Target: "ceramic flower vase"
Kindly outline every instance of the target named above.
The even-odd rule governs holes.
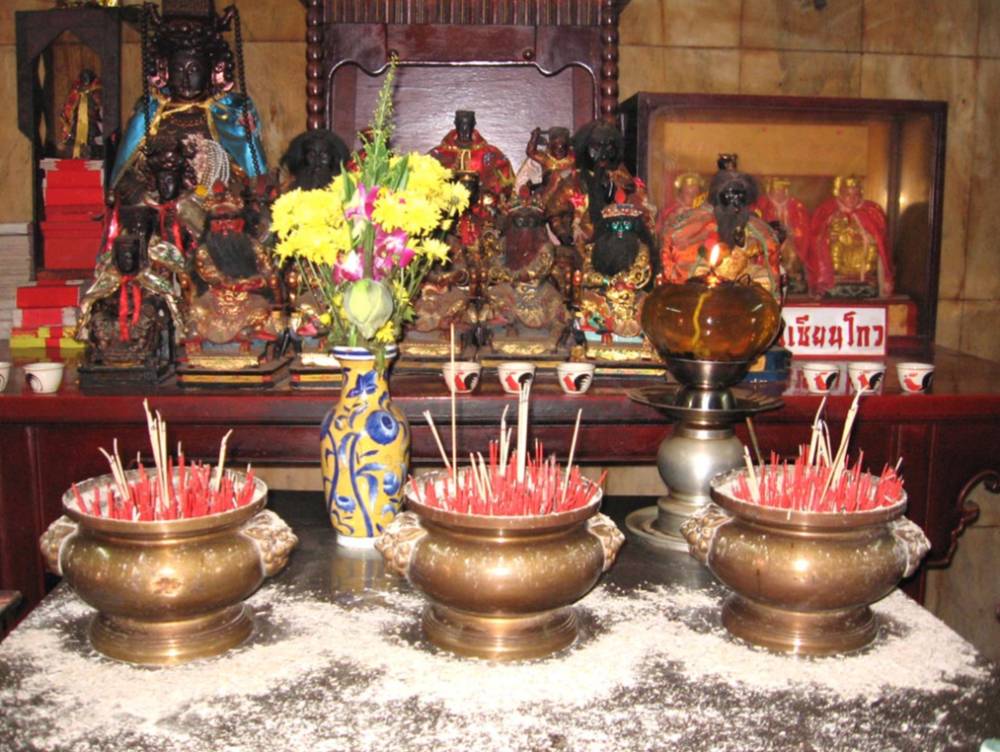
[[[408,472],[410,445],[410,431],[404,413],[392,404],[386,374],[376,370],[374,354],[364,348],[334,347],[334,354],[344,370],[339,402],[325,415],[321,431],[321,459],[324,494],[329,515],[340,545],[358,548],[372,547],[375,540],[399,512],[403,496],[402,487]],[[386,351],[387,361],[395,357],[397,350],[394,346]]]

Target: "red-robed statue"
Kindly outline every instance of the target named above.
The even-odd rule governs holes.
[[[863,179],[854,175],[837,177],[834,182],[833,196],[819,205],[814,212],[811,225],[814,246],[813,255],[817,272],[816,292],[836,297],[870,297],[891,295],[894,288],[894,272],[887,241],[886,216],[881,206],[863,198]]]
[[[804,203],[790,194],[790,180],[782,177],[768,177],[763,180],[764,192],[754,207],[764,221],[779,228],[781,262],[787,278],[787,293],[798,294],[816,290],[816,270],[811,255],[811,233],[809,212]]]

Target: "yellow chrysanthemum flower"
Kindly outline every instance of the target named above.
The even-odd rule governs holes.
[[[447,261],[450,248],[448,244],[440,240],[433,238],[426,238],[417,244],[414,249],[417,254],[426,257],[433,262],[443,262]]]
[[[403,199],[402,205],[404,209],[403,217],[400,227],[412,236],[423,236],[438,228],[440,220],[440,213],[436,207],[422,195],[407,190],[402,192]]]
[[[401,228],[406,220],[407,207],[406,207],[401,193],[394,193],[387,191],[380,191],[379,197],[375,202],[372,213],[372,217],[386,232]]]

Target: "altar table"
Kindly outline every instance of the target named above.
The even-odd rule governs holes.
[[[720,625],[720,602],[726,593],[695,560],[680,552],[652,552],[629,539],[613,568],[577,608],[583,630],[576,644],[548,659],[518,664],[496,664],[444,654],[423,640],[418,622],[424,599],[399,578],[384,572],[381,557],[337,548],[318,493],[280,492],[271,494],[271,506],[287,520],[301,540],[287,568],[250,599],[257,630],[247,643],[219,657],[170,668],[133,667],[99,656],[87,643],[86,626],[92,612],[62,584],[0,644],[0,748],[30,752],[106,752],[125,750],[167,752],[448,750],[486,752],[626,750],[828,750],[832,751],[976,750],[985,738],[1000,736],[1000,670],[920,606],[897,590],[876,607],[881,632],[871,647],[854,656],[809,660],[768,653],[731,639]],[[620,520],[636,503],[620,499],[614,514]]]
[[[865,449],[865,464],[876,471],[900,457],[909,501],[907,515],[925,530],[933,545],[925,563],[938,566],[949,561],[961,531],[978,513],[966,497],[970,489],[984,478],[996,489],[1000,473],[1000,365],[939,349],[933,393],[907,396],[900,392],[891,358],[884,393],[863,399],[852,446]],[[85,394],[79,390],[71,370],[57,395],[35,395],[26,388],[20,368],[15,368],[13,382],[0,397],[0,588],[22,592],[21,615],[40,601],[53,582],[44,575],[37,540],[48,524],[60,514],[60,497],[74,482],[109,471],[97,447],[110,449],[116,437],[125,461],[141,452],[148,466],[150,459],[142,393]],[[234,428],[228,447],[230,462],[318,465],[318,430],[324,414],[338,398],[335,390],[294,391],[285,383],[269,390],[184,390],[169,382],[147,397],[169,424],[171,443],[182,441],[187,457],[215,461],[222,434]],[[661,412],[627,398],[626,390],[659,381],[599,376],[585,397],[569,397],[560,391],[553,372],[541,372],[532,390],[530,441],[537,438],[563,459],[567,453],[578,408],[584,411],[575,455],[579,463],[593,465],[651,463],[672,426]],[[421,414],[429,409],[447,442],[451,400],[439,373],[393,374],[392,399],[404,409],[412,428],[412,453],[415,464],[440,463],[438,450]],[[755,417],[761,449],[791,457],[805,440],[820,398],[798,392],[781,394],[787,385],[776,383],[754,387],[783,398],[784,407]],[[486,370],[475,395],[458,398],[458,447],[485,450],[488,440],[496,437],[503,406],[510,405],[510,420],[516,413],[516,399],[501,391],[494,372]],[[851,399],[845,395],[830,398],[826,414],[836,441]],[[923,599],[924,568],[905,587],[912,596]],[[742,426],[737,435],[748,440]]]

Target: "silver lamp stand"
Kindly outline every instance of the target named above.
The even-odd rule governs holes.
[[[746,376],[752,361],[729,362],[666,358],[666,366],[680,384],[665,384],[628,391],[630,399],[655,407],[678,421],[674,431],[660,445],[657,458],[658,471],[667,487],[667,495],[659,498],[656,505],[636,510],[626,518],[626,527],[642,540],[660,548],[687,550],[687,543],[679,532],[680,524],[711,501],[709,483],[713,477],[743,464],[743,445],[735,435],[734,425],[750,415],[780,407],[783,403],[780,399],[732,388]]]

